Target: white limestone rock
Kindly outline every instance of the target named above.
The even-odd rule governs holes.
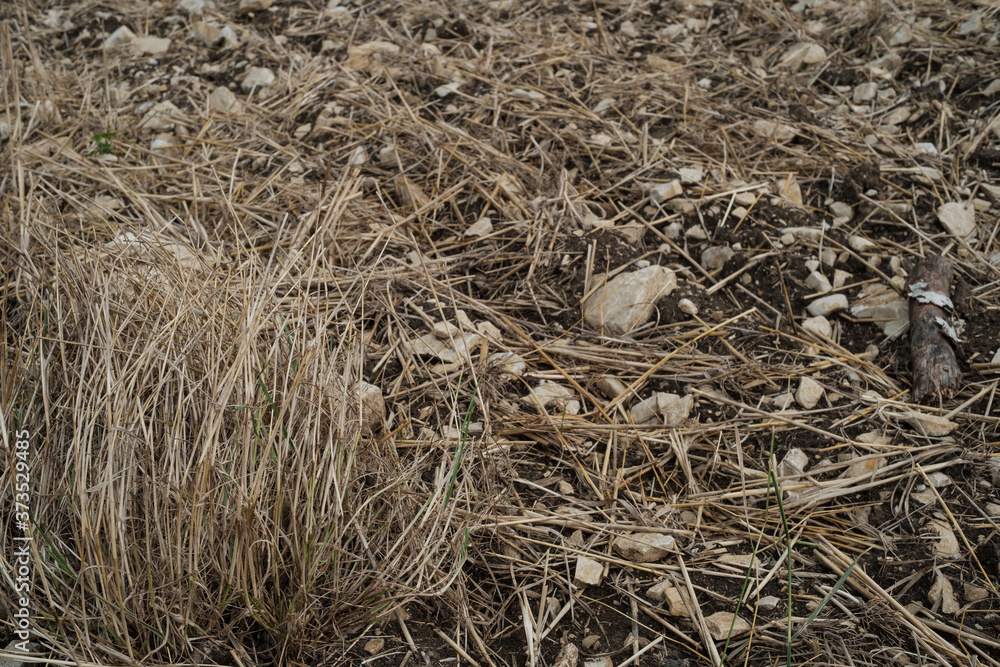
[[[632,562],[641,563],[655,562],[664,558],[675,550],[675,540],[672,536],[655,533],[634,533],[618,537],[614,542],[614,550],[623,558]]]
[[[805,376],[800,379],[799,386],[795,394],[795,399],[798,404],[807,410],[815,407],[822,398],[825,391],[822,385],[818,382],[810,377]]]
[[[848,308],[848,300],[846,296],[842,294],[834,294],[819,298],[811,302],[807,307],[807,311],[813,316],[823,316],[825,317],[837,312]]]
[[[677,280],[673,271],[665,267],[654,265],[632,272],[621,273],[596,290],[582,305],[584,319],[589,326],[614,334],[624,334],[647,322],[658,299],[670,294],[677,286]]]
[[[604,567],[602,563],[593,559],[583,556],[578,556],[574,577],[574,584],[579,587],[594,586],[599,586],[603,578]]]
[[[276,76],[271,69],[264,67],[250,67],[241,84],[241,89],[248,93],[259,88],[266,88],[272,85],[276,80]]]
[[[136,39],[136,34],[126,26],[122,25],[109,36],[103,43],[101,48],[104,50],[109,50],[130,44]]]
[[[974,209],[971,205],[954,202],[948,202],[939,207],[936,212],[938,219],[945,228],[953,235],[960,238],[970,237],[976,232],[977,228]]]
[[[708,628],[710,635],[717,641],[721,641],[731,636],[734,637],[742,635],[751,630],[751,624],[740,617],[728,612],[720,611],[705,618],[705,623]]]

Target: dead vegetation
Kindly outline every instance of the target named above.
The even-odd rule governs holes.
[[[1000,507],[996,397],[1000,322],[998,5],[994,2],[749,2],[513,3],[243,1],[193,11],[196,2],[18,2],[0,6],[0,326],[0,429],[7,458],[0,488],[2,607],[14,610],[15,488],[19,431],[31,434],[31,621],[37,655],[89,664],[436,664],[568,666],[572,655],[599,665],[842,664],[1000,664]],[[823,292],[905,306],[908,270],[927,255],[943,255],[955,265],[954,314],[966,322],[956,354],[964,376],[956,393],[921,407],[911,400],[910,344],[890,317],[843,309],[823,321],[808,309]],[[670,268],[678,287],[656,301],[650,321],[620,333],[585,323],[580,305],[616,276],[648,264]],[[623,536],[653,536],[668,552],[643,563],[622,550]],[[101,48],[121,26],[171,42]],[[253,67],[270,68],[275,82],[245,91],[240,85]],[[12,617],[0,617],[0,639],[15,639]],[[704,252],[729,249],[715,265]]]

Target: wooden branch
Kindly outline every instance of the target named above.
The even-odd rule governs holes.
[[[911,357],[913,376],[912,396],[915,402],[923,402],[927,399],[937,397],[938,402],[950,398],[958,388],[962,377],[950,334],[952,304],[951,299],[952,263],[941,256],[931,255],[920,261],[911,274],[909,282],[910,287],[909,306]]]

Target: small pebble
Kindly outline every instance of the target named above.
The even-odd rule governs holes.
[[[683,298],[678,301],[678,308],[684,313],[693,316],[698,314],[698,308],[696,304],[687,298]]]

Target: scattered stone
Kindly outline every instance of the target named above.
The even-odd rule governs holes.
[[[941,437],[949,434],[958,425],[944,417],[939,415],[932,415],[912,410],[907,413],[905,419],[915,430],[923,435],[931,437]]]
[[[382,651],[385,645],[385,639],[382,637],[376,637],[366,642],[363,648],[365,652],[370,655],[374,655]]]
[[[491,219],[488,217],[484,217],[479,220],[468,227],[464,234],[467,237],[482,237],[487,236],[493,232],[493,225]]]
[[[907,44],[912,40],[913,36],[911,26],[906,23],[901,23],[891,31],[888,41],[888,46],[899,46]]]
[[[243,14],[267,10],[269,8],[273,5],[274,0],[240,0],[238,8],[239,13]]]
[[[842,287],[853,277],[851,273],[838,269],[834,271],[834,276],[833,285],[834,289],[838,289]]]
[[[210,110],[228,113],[239,113],[242,109],[242,104],[230,90],[224,86],[220,86],[215,88],[209,96],[208,103]]]
[[[352,166],[360,166],[366,164],[368,160],[367,152],[363,146],[357,146],[351,153],[348,160],[348,164]]]
[[[787,478],[792,478],[801,477],[809,463],[809,457],[805,452],[797,448],[792,448],[786,454],[778,466],[778,473],[780,477]]]
[[[951,485],[953,481],[946,473],[940,472],[935,472],[928,475],[928,479],[932,487],[937,488],[942,488]]]
[[[699,312],[697,305],[691,299],[683,298],[678,301],[678,309],[685,314],[693,316]]]
[[[392,184],[398,201],[401,206],[419,209],[429,204],[430,200],[419,186],[409,178],[402,174],[398,174],[392,179]]]
[[[829,293],[832,289],[832,285],[825,275],[818,271],[814,271],[805,279],[805,286],[814,291],[820,293]]]
[[[622,535],[614,540],[614,550],[623,558],[632,562],[641,563],[646,563],[658,561],[664,558],[675,550],[675,541],[672,536],[655,533],[634,533],[627,535]]]
[[[982,183],[981,188],[994,203],[1000,203],[1000,185],[995,185],[988,183]]]
[[[889,112],[882,120],[883,125],[889,128],[895,128],[899,125],[908,120],[911,115],[911,111],[906,107],[899,107]]]
[[[705,240],[708,238],[708,234],[703,226],[699,224],[691,227],[684,232],[685,237],[697,241]]]
[[[250,67],[241,84],[241,89],[245,92],[249,93],[256,88],[267,88],[275,82],[276,76],[271,69],[264,67]]]
[[[818,316],[807,318],[801,323],[802,328],[811,333],[827,338],[832,338],[832,326],[827,318],[823,316]]]
[[[919,142],[914,144],[914,148],[916,149],[918,153],[933,156],[938,156],[938,151],[935,144],[930,142]]]
[[[886,465],[886,461],[884,457],[863,457],[851,463],[843,476],[847,479],[870,477],[872,474]]]
[[[744,191],[734,195],[734,202],[742,206],[751,206],[757,201],[757,196],[752,192],[748,191]]]
[[[939,207],[936,212],[939,221],[952,235],[962,238],[968,237],[974,233],[977,228],[974,209],[970,205],[953,202],[949,202]]]
[[[177,140],[173,134],[167,133],[162,133],[155,136],[151,142],[150,148],[152,153],[165,157],[174,157],[176,153]]]
[[[778,67],[783,67],[798,70],[804,65],[811,65],[823,62],[826,58],[826,53],[824,48],[818,44],[812,43],[799,43],[792,46],[780,62]]]
[[[582,304],[583,316],[588,325],[615,334],[624,334],[648,321],[657,300],[670,294],[677,286],[677,279],[672,270],[658,265],[654,265],[644,269],[619,274],[598,289]]]
[[[589,635],[582,640],[581,644],[586,650],[590,650],[599,645],[600,639],[600,635]]]
[[[859,235],[854,235],[849,238],[848,243],[852,249],[859,253],[871,252],[877,248],[876,244],[867,238]]]
[[[583,667],[613,667],[615,662],[608,656],[599,656],[601,657],[588,658],[584,660]]]
[[[818,243],[822,240],[824,232],[830,227],[825,223],[820,227],[793,227],[782,229],[782,235],[791,235],[797,241],[811,243]]]
[[[876,97],[878,90],[878,84],[874,82],[866,82],[855,87],[852,98],[855,103],[859,104],[871,101]]]
[[[156,104],[145,113],[138,124],[138,128],[159,131],[173,131],[178,121],[182,116],[180,111],[171,101],[165,101]]]
[[[721,641],[731,636],[734,637],[747,633],[751,630],[751,625],[740,617],[729,612],[721,611],[705,618],[705,623],[708,628],[710,635],[717,641]]]
[[[346,69],[354,71],[371,72],[382,67],[384,59],[399,54],[400,48],[393,43],[378,40],[353,46],[348,49],[348,56],[342,66]]]
[[[841,310],[848,309],[848,302],[847,297],[842,294],[834,294],[819,298],[811,302],[807,307],[807,311],[813,316],[828,316]]]
[[[610,376],[602,376],[596,383],[597,388],[606,397],[610,399],[614,399],[625,392],[627,389],[626,385],[618,378]]]
[[[759,136],[779,142],[786,142],[792,140],[796,134],[794,128],[773,120],[759,119],[752,124],[752,128]]]
[[[720,247],[711,247],[706,249],[701,256],[701,263],[704,268],[709,271],[713,271],[721,269],[736,253],[728,246],[722,246]]]
[[[631,408],[630,413],[632,420],[635,424],[642,424],[652,420],[656,415],[659,406],[656,394],[647,398],[637,403]]]
[[[930,530],[935,532],[937,536],[934,546],[934,552],[937,556],[948,559],[956,559],[962,556],[959,542],[957,538],[949,525],[942,520],[934,519],[927,522],[927,526]]]
[[[666,591],[673,588],[673,584],[668,581],[662,581],[649,588],[647,591],[647,597],[652,600],[658,602],[664,602],[666,599]]]
[[[215,9],[215,3],[211,0],[180,0],[178,7],[192,14],[200,14],[210,10]]]
[[[164,53],[168,51],[171,44],[171,39],[167,38],[162,38],[150,36],[135,38],[131,43],[132,47],[141,53],[149,55],[155,55]]]
[[[126,26],[122,25],[109,36],[103,43],[101,48],[104,50],[109,50],[130,44],[136,39],[136,34]]]
[[[678,173],[682,184],[692,185],[696,185],[701,183],[704,177],[704,170],[701,168],[679,168]]]
[[[461,86],[461,82],[452,82],[438,87],[433,92],[440,98],[444,98],[458,91]]]
[[[961,607],[956,599],[951,582],[938,571],[935,582],[928,591],[928,600],[934,606],[940,605],[940,611],[945,614],[952,615],[956,614],[960,611]]]
[[[771,399],[775,408],[780,411],[786,410],[790,407],[794,400],[794,395],[790,392],[782,392]]]
[[[534,390],[533,392],[524,397],[525,402],[533,403],[541,410],[553,404],[558,409],[562,409],[567,406],[569,402],[576,398],[575,390],[550,381],[542,381]]]
[[[760,599],[757,604],[758,608],[764,611],[773,611],[777,606],[780,602],[779,598],[772,596],[767,596]]]
[[[626,20],[620,24],[619,29],[620,33],[625,36],[632,39],[637,38],[639,34],[635,26],[632,21]]]
[[[872,320],[878,322],[885,322],[903,319],[908,320],[909,307],[907,299],[901,296],[895,291],[883,285],[874,284],[861,292],[850,310],[852,316],[859,319]]]
[[[966,582],[963,587],[963,593],[966,600],[973,603],[977,602],[981,602],[989,597],[989,591],[985,588],[976,585],[969,582]]]
[[[222,39],[220,26],[203,20],[192,23],[192,30],[196,38],[205,45],[210,47],[215,45]]]
[[[742,220],[748,215],[748,211],[745,207],[741,206],[736,206],[730,211],[730,215],[738,219],[738,220]]]
[[[602,580],[604,568],[602,563],[584,556],[579,556],[577,560],[576,568],[574,576],[574,584],[579,587],[594,586],[599,586]]]
[[[579,649],[571,642],[564,645],[556,656],[553,667],[577,667],[579,659]]]
[[[498,352],[491,354],[488,358],[488,363],[499,369],[503,373],[514,376],[522,376],[527,369],[527,364],[520,356],[512,352]]]
[[[560,481],[558,484],[558,490],[560,494],[565,495],[572,495],[575,491],[573,485],[568,482],[564,481]]]
[[[649,191],[649,200],[652,205],[659,205],[667,201],[683,194],[683,188],[680,180],[673,180],[668,183],[660,184],[656,184],[651,187]]]
[[[681,425],[689,416],[694,404],[694,396],[689,394],[682,397],[677,394],[658,392],[657,397],[659,410],[663,417],[665,425],[672,426]]]
[[[852,220],[854,212],[852,207],[843,202],[835,201],[829,205],[829,210],[834,217],[835,223],[844,224]]]
[[[981,13],[975,13],[958,27],[957,33],[962,36],[969,35],[979,31],[981,27]]]
[[[687,617],[688,613],[680,593],[670,582],[664,581],[652,587],[648,590],[647,595],[650,599],[667,604],[668,615],[680,617]]]
[[[822,385],[810,377],[805,376],[801,378],[799,386],[795,394],[795,399],[798,404],[807,410],[815,407],[823,396],[825,391]]]
[[[778,194],[780,198],[792,206],[799,207],[803,207],[803,202],[801,189],[797,181],[794,176],[790,174],[778,188]]]
[[[233,27],[229,25],[226,25],[221,28],[219,35],[222,42],[222,47],[225,49],[231,49],[239,44],[239,37]]]
[[[914,180],[927,185],[930,185],[941,180],[941,174],[935,167],[921,166],[914,173]]]

